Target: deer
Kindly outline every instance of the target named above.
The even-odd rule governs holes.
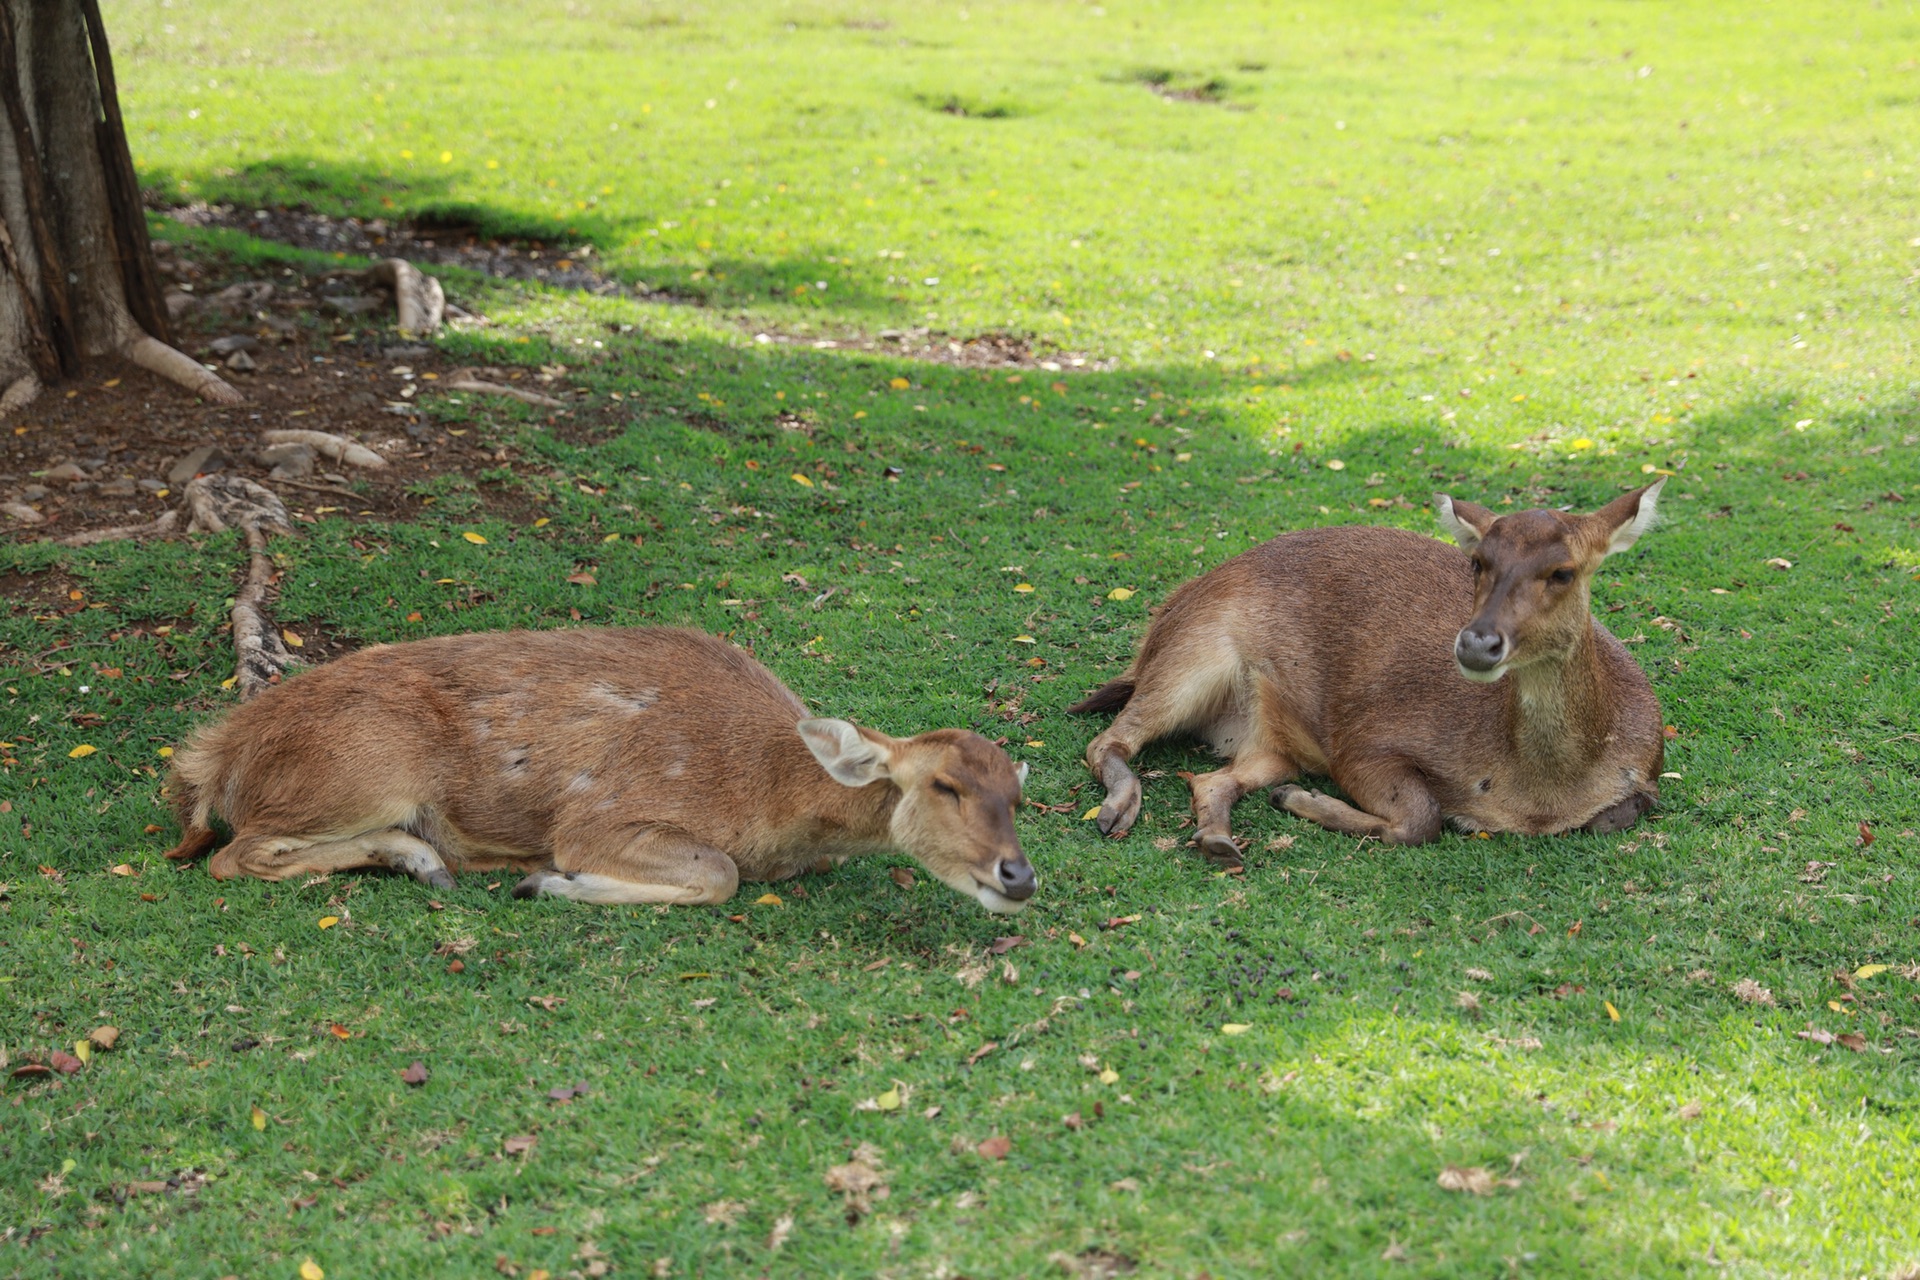
[[[1014,826],[1028,769],[977,733],[946,728],[899,739],[843,719],[816,717],[770,670],[730,643],[702,632],[672,628],[576,629],[455,635],[366,648],[286,680],[196,731],[174,755],[168,789],[184,835],[167,857],[194,860],[218,844],[216,813],[233,833],[209,862],[213,877],[277,879],[386,867],[442,889],[461,871],[519,871],[515,897],[549,896],[587,903],[722,904],[746,881],[781,881],[854,855],[903,850],[944,884],[996,914],[1017,914],[1038,885]]]
[[[1656,802],[1666,742],[1659,706],[1647,677],[1622,645],[1590,612],[1590,581],[1602,560],[1630,549],[1654,521],[1664,476],[1585,515],[1538,509],[1499,515],[1481,505],[1435,494],[1437,522],[1457,545],[1395,527],[1337,526],[1284,533],[1179,586],[1151,622],[1126,672],[1068,709],[1075,713],[1118,713],[1086,748],[1086,762],[1107,791],[1095,819],[1102,834],[1124,838],[1140,812],[1143,791],[1128,762],[1153,740],[1181,733],[1197,735],[1229,763],[1190,780],[1196,846],[1216,865],[1241,865],[1243,848],[1230,832],[1230,810],[1243,795],[1267,787],[1273,806],[1330,830],[1397,846],[1434,841],[1447,823],[1464,832],[1543,834],[1622,831]],[[1305,773],[1332,779],[1347,799],[1308,790],[1294,781]]]

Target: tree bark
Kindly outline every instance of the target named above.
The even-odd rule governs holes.
[[[115,355],[152,370],[215,402],[233,404],[243,399],[229,384],[168,344],[167,319],[119,110],[111,59],[96,0],[0,0],[0,215],[0,416],[32,400],[43,386],[76,375],[84,359]]]

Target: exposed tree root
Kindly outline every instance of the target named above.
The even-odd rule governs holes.
[[[301,444],[312,448],[317,454],[343,464],[372,469],[384,468],[388,463],[378,453],[342,436],[310,429],[276,429],[263,432],[261,438],[265,444]]]
[[[235,682],[243,698],[250,698],[274,684],[298,662],[288,652],[265,610],[275,578],[275,567],[266,547],[269,535],[292,533],[286,509],[276,494],[244,478],[215,474],[197,477],[186,486],[185,499],[193,517],[188,530],[217,532],[233,526],[243,530],[249,549],[248,572],[236,596],[231,615],[236,657]]]
[[[564,402],[548,395],[503,384],[480,379],[469,369],[458,369],[441,380],[440,385],[443,390],[509,396],[537,406],[562,407]]]
[[[154,520],[138,524],[83,531],[58,540],[61,546],[80,547],[109,541],[155,537],[167,537],[172,535],[179,523],[179,512],[169,510]]]
[[[30,372],[20,377],[0,392],[0,417],[4,417],[24,407],[36,399],[43,389],[42,384],[37,376]]]
[[[244,398],[239,391],[189,356],[141,331],[137,331],[123,348],[123,354],[134,363],[174,382],[210,402],[229,405],[244,404]]]
[[[442,325],[446,306],[443,288],[437,280],[424,274],[403,258],[387,258],[367,270],[365,277],[369,282],[392,290],[395,296],[399,329],[409,334],[430,335]]]

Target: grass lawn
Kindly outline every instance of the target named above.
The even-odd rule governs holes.
[[[704,911],[510,901],[510,880],[470,876],[443,898],[395,876],[227,885],[167,865],[160,751],[228,701],[231,538],[68,550],[14,540],[0,554],[16,607],[0,614],[0,1050],[12,1067],[113,1024],[121,1037],[68,1078],[0,1078],[0,1273],[340,1276],[1101,1275],[1901,1275],[1920,1262],[1920,668],[1920,382],[1911,312],[1920,262],[1920,14],[1887,7],[1568,6],[772,3],[283,4],[108,2],[136,163],[163,193],[385,216],[436,213],[577,248],[671,303],[447,282],[490,320],[442,340],[474,362],[553,364],[629,416],[625,430],[587,441],[531,411],[424,397],[428,415],[527,461],[391,527],[330,514],[281,543],[281,621],[363,643],[482,628],[661,622],[730,634],[818,708],[897,733],[958,724],[1000,737],[1033,771],[1021,834],[1043,886],[1013,924],[877,859]],[[1124,843],[1099,839],[1080,751],[1097,726],[1062,709],[1121,667],[1153,606],[1182,580],[1286,528],[1360,521],[1429,530],[1435,488],[1496,506],[1592,506],[1662,471],[1666,522],[1595,578],[1595,607],[1648,670],[1673,730],[1660,810],[1623,836],[1466,839],[1384,850],[1243,802],[1244,877],[1217,874],[1185,846],[1187,748],[1149,750],[1145,817]],[[799,343],[907,328],[1021,334],[1060,352],[1059,370],[963,370]],[[864,1143],[889,1192],[856,1206],[827,1180]],[[198,232],[244,271],[301,256]],[[1489,1195],[1442,1189],[1446,1165],[1488,1169]]]

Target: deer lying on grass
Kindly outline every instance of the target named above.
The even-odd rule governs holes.
[[[996,913],[1017,913],[1036,890],[1013,824],[1027,770],[979,735],[949,728],[899,740],[839,719],[809,718],[801,701],[761,664],[714,636],[674,629],[577,630],[455,636],[367,649],[295,677],[198,731],[174,758],[171,792],[185,834],[169,858],[195,858],[217,843],[209,818],[218,812],[235,834],[210,863],[215,877],[282,878],[387,866],[446,888],[457,871],[523,870],[515,896],[549,895],[599,903],[721,903],[741,881],[789,879],[823,859],[900,848],[945,884]]]
[[[1660,480],[1584,516],[1536,509],[1499,516],[1482,506],[1436,494],[1438,520],[1459,548],[1407,531],[1368,527],[1323,528],[1282,535],[1181,586],[1153,620],[1127,672],[1069,710],[1120,713],[1087,747],[1087,762],[1108,791],[1096,819],[1103,834],[1123,837],[1139,815],[1142,788],[1127,762],[1152,740],[1186,731],[1205,739],[1231,763],[1190,781],[1198,847],[1213,861],[1238,865],[1242,855],[1228,828],[1231,806],[1249,791],[1270,787],[1272,804],[1335,831],[1406,845],[1433,840],[1447,819],[1462,830],[1539,833],[1622,830],[1654,805],[1663,761],[1663,728],[1650,683],[1622,645],[1590,615],[1588,581],[1605,556],[1629,549],[1654,520]],[[1291,784],[1303,772],[1331,777],[1351,803]]]

